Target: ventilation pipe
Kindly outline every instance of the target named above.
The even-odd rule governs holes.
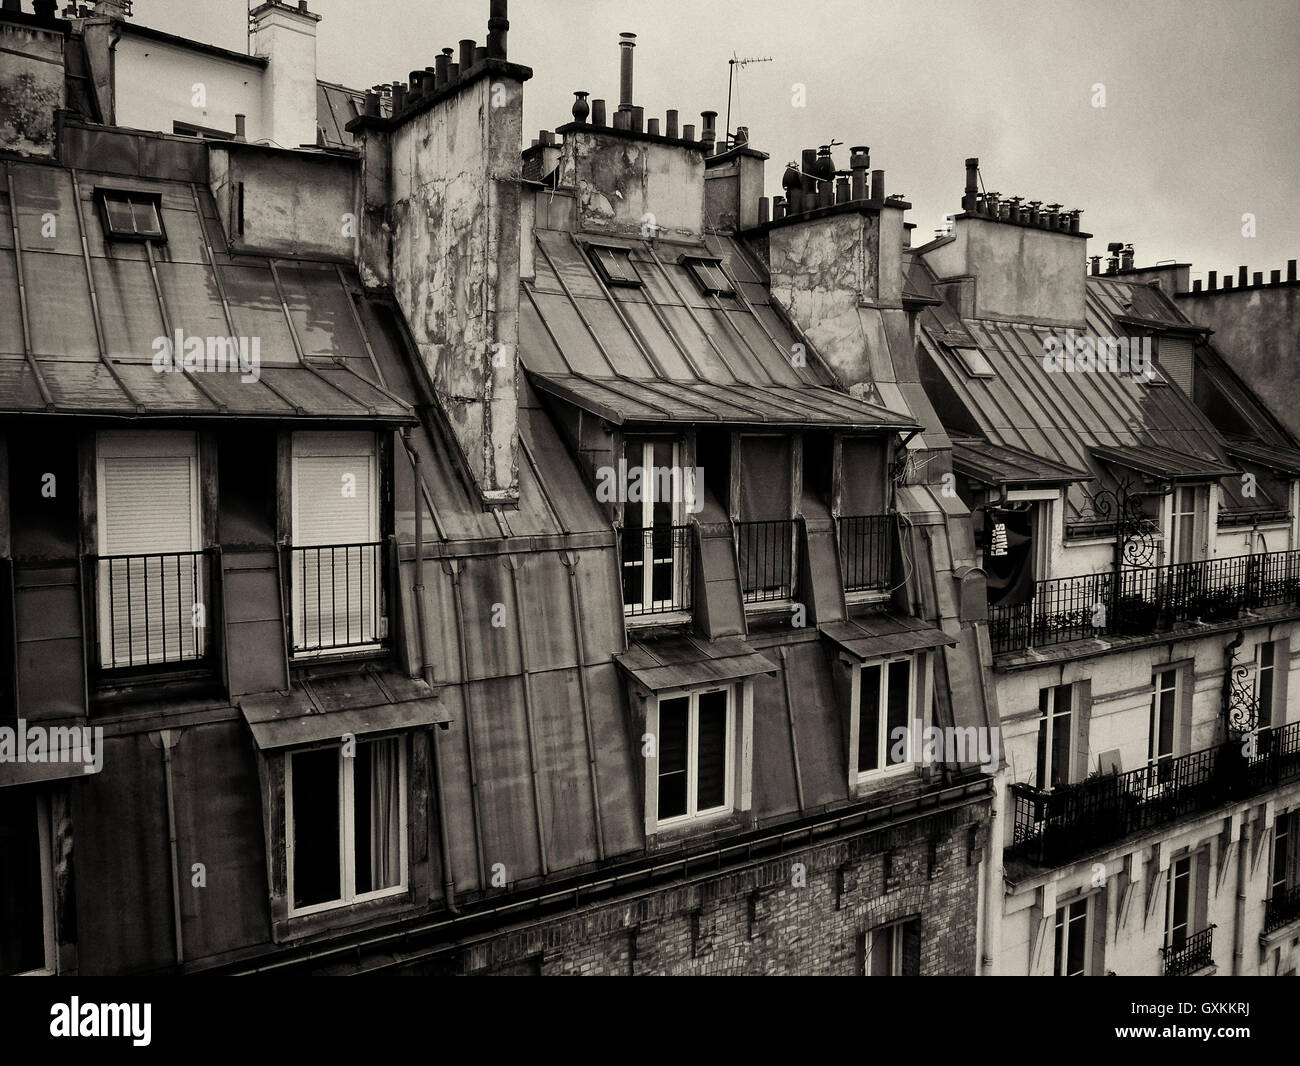
[[[487,58],[503,60],[507,59],[507,33],[509,26],[507,7],[507,0],[491,0],[486,53]]]
[[[634,51],[636,40],[636,33],[625,32],[620,34],[620,110],[631,108],[633,101],[633,83]]]
[[[966,177],[965,182],[965,189],[962,206],[964,211],[971,214],[975,213],[978,188],[978,175],[979,161],[978,157],[972,157],[965,160]]]

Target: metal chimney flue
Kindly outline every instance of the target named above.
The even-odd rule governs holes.
[[[491,0],[486,54],[488,58],[504,60],[507,58],[507,33],[509,28],[507,0]]]
[[[965,187],[963,201],[963,211],[970,213],[975,213],[976,197],[978,190],[978,176],[979,160],[977,156],[965,159]]]
[[[235,129],[234,140],[242,142],[246,140],[246,114],[238,113],[234,116],[235,120]],[[374,96],[374,114],[379,115],[379,99],[377,94],[367,93],[366,106],[367,104],[367,114],[370,114],[370,97]]]
[[[595,99],[591,101],[591,113],[590,120],[592,125],[598,127],[604,127],[606,124],[606,101],[603,99]]]
[[[636,33],[620,33],[620,109],[632,106],[633,100],[633,72],[634,62],[633,51],[635,47]]]
[[[677,109],[671,109],[666,111],[666,123],[665,136],[672,139],[677,139],[679,136],[679,114]]]
[[[476,43],[473,39],[461,39],[459,42],[459,67],[462,74],[466,73],[471,69],[474,64],[474,55]]]

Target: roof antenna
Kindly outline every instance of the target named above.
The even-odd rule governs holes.
[[[727,108],[726,125],[724,132],[724,142],[729,148],[732,142],[730,125],[732,90],[735,68],[738,66],[743,67],[754,63],[771,62],[773,57],[752,57],[743,59],[737,58],[733,50],[733,56],[729,61],[729,74]]]

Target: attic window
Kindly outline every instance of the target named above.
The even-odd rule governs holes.
[[[97,189],[101,202],[105,227],[108,235],[116,239],[143,240],[166,240],[161,218],[159,194],[134,191]]]
[[[683,257],[682,263],[691,273],[703,293],[724,296],[734,295],[734,287],[723,271],[721,259],[700,257]]]
[[[953,349],[960,361],[967,374],[972,377],[983,378],[990,378],[995,376],[995,371],[985,355],[979,348],[971,347],[958,347]]]
[[[642,281],[631,259],[631,250],[627,248],[592,244],[589,249],[591,257],[606,285],[637,287],[642,286]]]

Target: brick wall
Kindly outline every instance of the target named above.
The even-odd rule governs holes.
[[[534,923],[456,947],[456,963],[444,958],[417,966],[422,973],[585,975],[674,975],[755,974],[849,975],[862,972],[862,935],[878,925],[913,916],[920,917],[920,974],[929,976],[976,973],[976,926],[982,853],[987,837],[989,805],[980,803],[804,849],[732,872],[685,882],[618,902],[594,905],[545,922]]]

